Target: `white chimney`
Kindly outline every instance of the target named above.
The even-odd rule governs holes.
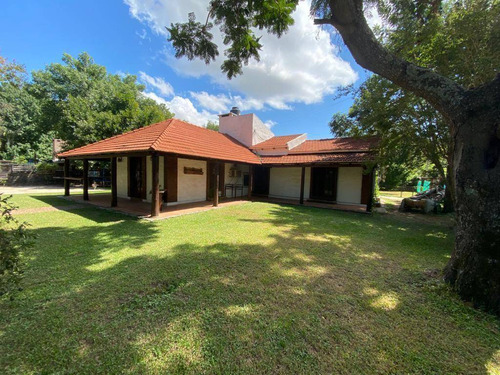
[[[250,147],[273,137],[275,136],[268,127],[262,123],[262,121],[254,114],[239,115],[234,112],[239,112],[238,108],[233,108],[229,114],[219,115],[219,132],[226,134],[234,138],[246,146]]]

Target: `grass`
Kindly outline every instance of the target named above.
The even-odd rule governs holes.
[[[0,372],[7,374],[64,373],[104,374],[123,373],[309,374],[314,373],[359,374],[389,373],[436,374],[500,374],[500,323],[493,317],[463,304],[440,280],[440,271],[448,260],[453,240],[452,227],[446,224],[428,224],[395,215],[369,215],[260,203],[249,203],[156,222],[141,221],[90,206],[72,211],[58,211],[18,215],[32,224],[30,231],[37,235],[36,248],[27,255],[27,268],[21,291],[13,301],[0,301]],[[59,205],[58,198],[15,196],[15,200],[25,205],[48,204]]]
[[[405,191],[401,192],[402,191],[380,191],[379,194],[380,196],[388,198],[396,198],[401,199],[409,197],[417,193]]]

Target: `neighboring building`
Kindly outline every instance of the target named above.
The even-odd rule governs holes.
[[[307,140],[306,134],[276,136],[253,114],[239,115],[239,111],[233,108],[231,112],[219,117],[219,133],[175,119],[171,119],[78,148],[61,153],[57,156],[67,159],[96,159],[111,158],[116,169],[113,193],[115,206],[117,197],[146,200],[152,202],[152,216],[157,215],[159,208],[157,191],[165,191],[165,201],[169,205],[214,199],[256,195],[302,202],[306,200],[367,206],[370,211],[374,185],[374,170],[364,172],[365,165],[373,160],[376,138],[342,138],[315,140]],[[218,195],[213,193],[218,179]]]

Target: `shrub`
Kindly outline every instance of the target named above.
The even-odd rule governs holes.
[[[12,196],[4,196],[0,192],[0,285],[0,295],[10,294],[18,288],[18,283],[22,276],[21,252],[33,246],[32,237],[26,230],[27,224],[20,222],[12,216],[12,211],[16,208],[9,200]]]

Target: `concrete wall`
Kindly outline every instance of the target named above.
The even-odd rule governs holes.
[[[206,161],[178,158],[178,203],[184,203],[202,201],[206,201],[207,167]],[[202,168],[204,175],[184,174],[184,167]]]
[[[237,185],[235,184],[243,185],[244,181],[244,175],[249,173],[249,166],[241,164],[236,164],[238,169],[242,172],[240,177],[235,176],[233,177],[230,176],[231,171],[231,167],[233,167],[235,163],[224,163],[224,174],[225,172],[224,180],[224,184],[232,184]],[[231,198],[233,197],[233,192],[231,189],[227,189],[226,193],[226,197]],[[247,196],[248,192],[248,187],[243,186],[243,196]],[[237,198],[242,194],[238,191]]]
[[[249,147],[273,137],[274,135],[267,126],[266,127],[257,116],[253,114],[248,114],[236,116],[231,114],[219,117],[219,131],[222,133],[227,134],[234,138],[248,147]]]
[[[301,167],[273,167],[270,171],[270,181],[269,196],[273,198],[292,199],[300,199]],[[309,199],[310,181],[310,169],[308,166],[305,172],[304,195],[304,199]]]
[[[342,203],[361,204],[362,173],[362,167],[339,167],[338,170],[337,203]]]
[[[123,198],[128,198],[128,158],[123,156],[121,161],[117,161],[117,196]]]

